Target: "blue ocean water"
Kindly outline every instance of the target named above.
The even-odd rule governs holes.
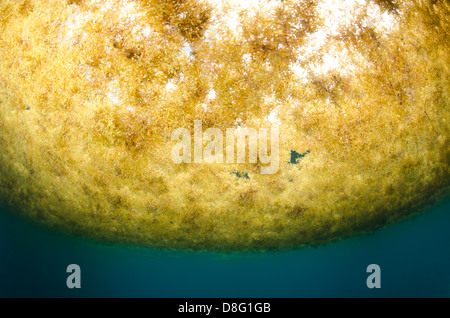
[[[4,209],[0,209],[0,297],[225,297],[435,297],[450,297],[450,199],[414,217],[366,236],[361,236],[319,247],[271,253],[196,253],[181,251],[162,251],[153,249],[100,244],[43,228],[23,219]],[[69,264],[78,264],[81,269],[81,289],[69,289],[66,285],[67,274],[66,269]],[[368,264],[379,264],[381,271],[381,288],[368,289],[366,282],[369,275],[366,271]]]

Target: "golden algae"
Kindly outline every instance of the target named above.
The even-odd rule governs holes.
[[[0,1],[0,201],[41,224],[98,240],[155,247],[201,250],[270,250],[321,244],[380,228],[424,209],[449,193],[450,179],[449,38],[450,6],[446,0],[399,1],[254,1],[251,5],[236,7],[234,1],[158,0],[47,0]],[[203,130],[243,127],[279,128],[279,169],[273,174],[261,174],[261,162],[220,163],[174,163],[171,154],[176,141],[170,137],[176,128],[184,128],[194,135],[194,121],[201,120]],[[209,146],[203,139],[203,149]]]

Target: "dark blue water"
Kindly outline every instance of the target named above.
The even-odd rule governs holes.
[[[413,218],[371,234],[319,247],[273,253],[257,253],[233,254],[174,252],[119,246],[106,246],[39,227],[3,209],[0,212],[0,297],[450,297],[450,199]],[[369,274],[365,271],[369,264],[378,264],[381,269],[381,289],[369,289],[365,283]],[[81,289],[69,289],[66,285],[68,264],[78,264],[81,268]]]

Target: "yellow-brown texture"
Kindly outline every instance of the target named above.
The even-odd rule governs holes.
[[[450,9],[448,1],[372,1],[354,6],[343,23],[318,46],[312,42],[317,31],[326,29],[326,19],[315,1],[281,1],[240,12],[237,27],[231,27],[226,17],[231,7],[224,4],[219,11],[215,4],[193,0],[107,1],[82,0],[0,0],[0,202],[43,224],[97,240],[155,247],[201,250],[257,250],[280,249],[320,244],[376,229],[420,211],[449,193],[450,177],[449,47]],[[170,140],[171,131],[179,127],[193,128],[194,119],[202,119],[204,129],[211,127],[225,129],[242,123],[249,127],[272,127],[267,118],[271,113],[277,118],[273,124],[280,126],[280,169],[275,175],[260,175],[258,164],[173,164],[170,154],[175,141]],[[327,52],[346,52],[341,66],[327,71],[316,69]],[[376,11],[394,18],[390,28],[377,24],[369,14]],[[289,163],[291,150],[310,153],[294,164]],[[249,178],[238,177],[233,171],[247,172]]]

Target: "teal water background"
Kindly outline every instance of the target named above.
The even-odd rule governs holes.
[[[318,247],[271,253],[195,253],[183,251],[165,251],[116,245],[104,245],[43,228],[23,219],[4,209],[0,209],[0,297],[208,297],[438,297],[450,297],[450,199],[412,218],[370,234]],[[366,285],[367,274],[366,269],[369,264],[378,264],[381,269],[381,289],[369,289]],[[68,264],[78,264],[81,269],[81,289],[69,289],[66,285]]]

